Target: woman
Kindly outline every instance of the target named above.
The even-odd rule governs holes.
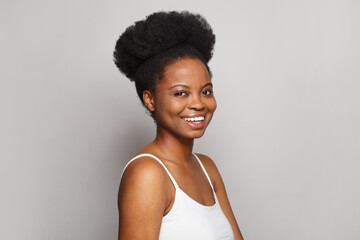
[[[210,70],[207,63],[211,59],[215,38],[211,28],[203,17],[187,12],[157,12],[127,28],[117,41],[114,53],[114,61],[118,67],[131,81],[135,81],[137,93],[156,123],[157,131],[155,140],[143,148],[125,167],[120,185],[119,196],[119,240],[133,239],[180,239],[184,240],[243,239],[228,200],[222,179],[213,161],[205,155],[192,153],[194,139],[202,136],[211,119],[216,107]]]

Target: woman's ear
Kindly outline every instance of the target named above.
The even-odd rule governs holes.
[[[148,109],[150,112],[154,112],[155,111],[154,98],[152,94],[149,90],[144,90],[143,93],[143,100],[145,105]]]

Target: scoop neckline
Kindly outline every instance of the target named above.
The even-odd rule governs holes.
[[[186,193],[179,187],[175,190],[180,190],[185,196],[197,205],[203,208],[208,209],[212,209],[216,207],[218,203],[215,195],[214,191],[211,192],[213,192],[214,204],[209,206],[202,204],[198,202],[191,197]]]
[[[209,177],[206,171],[197,155],[193,152],[192,153],[198,161],[197,161],[206,177],[211,188],[214,201],[214,204],[209,206],[200,203],[195,200],[182,190],[171,173],[167,168],[165,164],[156,156],[150,153],[141,153],[134,157],[133,159],[135,159],[142,156],[150,156],[154,158],[159,161],[164,168],[168,174],[175,188],[175,197],[173,206],[174,205],[175,205],[176,198],[178,197],[177,190],[179,190],[191,201],[202,208],[207,209],[211,209],[215,208],[218,204],[217,198]],[[171,210],[164,217],[168,215],[172,211],[173,207]]]

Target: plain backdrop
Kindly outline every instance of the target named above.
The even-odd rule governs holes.
[[[204,137],[196,141],[194,151],[207,154],[213,158],[222,174],[235,215],[246,240],[356,240],[360,239],[360,36],[360,0],[303,0],[173,1],[165,0],[143,1],[48,0],[18,1],[0,0],[0,115],[0,239],[7,240],[83,240],[116,239],[118,229],[117,192],[123,166],[137,151],[155,137],[155,126],[151,118],[147,116],[138,99],[133,84],[120,73],[112,62],[112,53],[116,40],[126,27],[155,11],[164,10],[187,10],[202,14],[212,26],[217,38],[214,56],[210,63],[218,108]]]

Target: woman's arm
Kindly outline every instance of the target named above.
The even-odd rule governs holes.
[[[197,154],[201,160],[208,173],[211,180],[217,197],[222,210],[224,214],[228,220],[232,228],[234,234],[235,240],[243,240],[243,238],[237,223],[229,202],[224,184],[220,174],[214,162],[210,158],[205,155],[201,154]]]
[[[148,157],[143,157],[131,163],[128,166],[124,172],[120,185],[118,201],[119,213],[119,232],[118,239],[121,240],[144,240],[142,239],[154,240],[159,238],[159,234],[162,218],[169,201],[167,191],[166,193],[167,187],[168,177],[162,166],[152,159]]]

